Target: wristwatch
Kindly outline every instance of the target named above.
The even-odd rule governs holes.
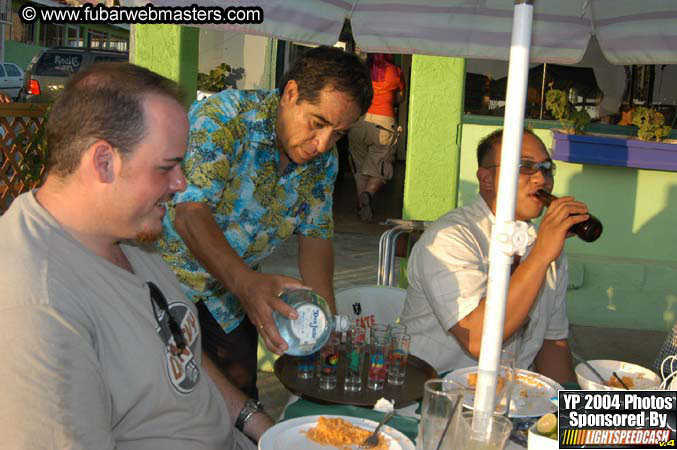
[[[257,412],[263,412],[263,405],[259,401],[249,398],[245,403],[238,416],[235,423],[236,428],[242,432],[245,424],[251,417],[251,416]]]

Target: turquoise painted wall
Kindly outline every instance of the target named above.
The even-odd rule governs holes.
[[[566,249],[570,262],[570,275],[568,295],[568,310],[570,321],[574,324],[654,330],[668,330],[677,318],[677,244],[675,229],[677,225],[677,173],[617,167],[586,165],[558,161],[553,193],[557,195],[572,195],[586,202],[591,210],[605,225],[604,235],[596,243],[586,243],[576,238],[567,240]],[[475,152],[480,139],[495,129],[496,125],[464,124],[462,134],[459,185],[459,207],[472,201],[478,195],[475,174],[477,168]],[[552,143],[552,132],[547,129],[534,129],[550,149]]]

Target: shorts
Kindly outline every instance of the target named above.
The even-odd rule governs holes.
[[[258,332],[246,315],[240,325],[229,333],[225,332],[211,314],[203,302],[199,300],[196,304],[200,326],[202,333],[202,349],[219,369],[222,374],[233,384],[251,398],[258,399],[258,392],[256,384],[257,376],[257,368]]]
[[[364,118],[359,120],[350,130],[348,137],[349,141],[350,159],[349,157],[352,172],[383,179],[385,182],[393,177],[393,164],[398,135],[397,125],[393,117],[371,114],[366,114]]]

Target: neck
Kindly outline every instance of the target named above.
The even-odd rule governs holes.
[[[35,197],[38,203],[55,219],[57,223],[77,241],[93,253],[126,270],[132,272],[131,265],[119,246],[119,239],[114,238],[102,229],[101,224],[107,223],[105,218],[102,214],[106,209],[100,208],[101,204],[91,200],[95,196],[90,196],[85,190],[74,187],[72,182],[66,181],[52,177],[48,177],[43,186],[36,192]]]
[[[280,157],[278,169],[279,170],[279,174],[282,174],[288,165],[290,161],[290,160],[288,156],[284,150],[280,149]]]

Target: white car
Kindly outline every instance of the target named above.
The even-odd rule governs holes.
[[[24,72],[20,67],[13,63],[2,63],[0,66],[0,91],[8,95],[13,99],[17,99],[24,84]]]

